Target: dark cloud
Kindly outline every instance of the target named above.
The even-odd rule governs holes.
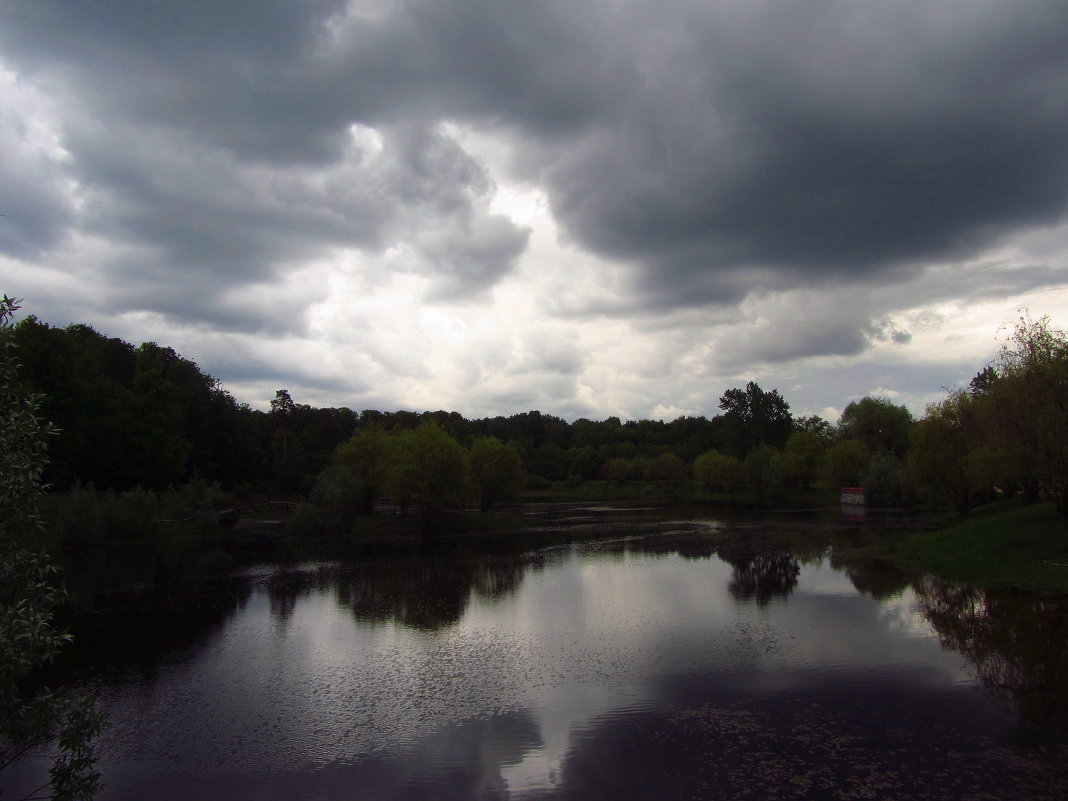
[[[299,322],[300,315],[261,318],[256,304],[241,309],[242,290],[273,279],[307,261],[328,257],[332,249],[355,249],[372,256],[400,247],[413,255],[401,267],[431,276],[431,299],[466,300],[491,287],[513,267],[526,246],[528,232],[488,210],[494,187],[484,168],[444,130],[439,114],[405,114],[368,129],[360,99],[367,79],[331,54],[331,25],[347,4],[293,2],[162,4],[12,2],[0,12],[0,51],[20,72],[47,83],[67,108],[60,134],[83,201],[79,221],[48,214],[42,199],[32,214],[37,226],[22,224],[20,240],[0,241],[21,256],[53,246],[64,226],[75,225],[116,245],[123,253],[101,268],[115,287],[113,303],[159,313],[177,321],[205,322],[233,330],[276,330]],[[35,182],[46,190],[61,184],[61,177]],[[23,206],[36,202],[28,193]]]
[[[41,151],[26,123],[15,110],[6,110],[0,105],[0,216],[0,253],[17,258],[32,259],[61,242],[73,220],[73,208],[62,184],[63,173],[57,159]]]
[[[1051,252],[991,253],[991,243],[1063,220],[1068,197],[1068,6],[1057,0],[975,3],[868,0],[612,1],[528,0],[200,0],[184,3],[132,3],[115,0],[5,0],[0,9],[0,77],[40,95],[48,137],[23,125],[19,103],[0,106],[0,254],[94,278],[87,304],[98,315],[145,312],[178,326],[279,336],[308,334],[309,309],[336,290],[313,266],[342,256],[350,284],[374,292],[392,286],[389,273],[416,273],[423,303],[478,302],[516,268],[532,236],[494,207],[494,175],[463,142],[489,142],[512,177],[544,191],[565,244],[580,265],[604,263],[605,285],[552,264],[537,303],[553,317],[623,316],[666,324],[743,307],[739,321],[676,325],[741,334],[709,348],[718,367],[777,366],[810,356],[855,356],[882,342],[908,351],[911,334],[889,315],[944,299],[974,302],[1067,283],[1060,242]],[[591,363],[576,342],[518,363],[516,373],[553,376],[542,388],[545,407],[585,412],[573,380]],[[502,402],[534,407],[537,389],[487,388]],[[543,267],[525,260],[523,281]],[[793,302],[764,302],[794,292]]]
[[[112,211],[114,227],[166,250],[166,261],[236,277],[334,242],[377,248],[399,237],[396,205],[410,206],[456,227],[452,241],[438,241],[423,254],[444,275],[438,296],[452,297],[496,280],[525,248],[525,235],[501,219],[476,219],[478,197],[488,191],[477,164],[434,130],[437,121],[458,120],[507,132],[523,147],[516,164],[546,182],[563,231],[589,249],[634,265],[638,304],[668,307],[740,299],[756,286],[767,289],[880,272],[893,265],[969,253],[1019,226],[1051,221],[1063,213],[1068,195],[1068,100],[1068,9],[1059,1],[997,4],[847,2],[667,4],[654,15],[638,3],[592,4],[425,0],[377,9],[337,1],[167,4],[11,0],[2,15],[6,56],[29,74],[66,82],[85,115],[100,122],[95,132],[65,131],[79,173]],[[345,168],[351,160],[349,126],[382,126],[394,173],[352,170],[364,193],[276,195],[265,209],[271,189],[239,173],[257,163]],[[219,208],[225,192],[177,196],[166,178],[169,167],[238,182],[249,203]],[[125,122],[157,147],[147,160],[111,133]]]
[[[1066,196],[1064,141],[1068,119],[1061,99],[1068,72],[1064,5],[1028,3],[1026,13],[998,13],[987,6],[962,14],[961,29],[933,37],[924,28],[952,9],[932,3],[905,20],[894,4],[806,3],[802,14],[759,3],[710,12],[677,47],[674,62],[624,98],[617,115],[598,122],[601,131],[548,170],[555,208],[573,236],[606,255],[640,261],[646,268],[636,285],[655,300],[677,304],[682,286],[690,302],[737,299],[748,286],[723,275],[771,268],[771,287],[870,273],[895,264],[970,252],[1016,226],[1048,222],[1064,212]]]
[[[578,13],[570,3],[413,3],[391,18],[345,29],[343,60],[355,75],[371,74],[387,91],[352,90],[359,106],[376,115],[395,97],[394,112],[416,108],[501,127],[522,142],[518,166],[547,183],[556,216],[567,234],[587,248],[635,266],[632,305],[667,307],[739,300],[755,288],[771,289],[870,276],[933,259],[964,257],[1018,227],[1049,222],[1063,214],[1068,199],[1065,90],[1068,82],[1068,10],[1055,1],[962,8],[957,3],[904,4],[842,2],[670,5],[652,17],[635,4],[593,5]]]

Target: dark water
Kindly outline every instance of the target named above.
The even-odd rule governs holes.
[[[252,569],[96,617],[83,624],[78,672],[98,690],[111,722],[98,747],[109,799],[999,799],[1068,797],[1068,602],[981,591],[898,572],[880,563],[840,560],[811,547],[803,560],[780,548],[745,545],[716,549],[700,531],[504,555],[436,551],[360,561]]]

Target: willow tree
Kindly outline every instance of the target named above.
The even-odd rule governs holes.
[[[695,459],[692,470],[694,479],[699,482],[708,490],[717,490],[733,495],[735,489],[741,479],[741,465],[738,459],[722,453],[714,448],[700,455]]]
[[[486,512],[492,503],[516,500],[520,497],[524,484],[524,472],[521,458],[516,448],[499,440],[496,436],[474,439],[469,454],[470,478],[479,496],[480,509]]]
[[[388,469],[387,484],[405,511],[412,502],[417,505],[424,523],[429,523],[438,517],[446,506],[461,503],[467,484],[467,462],[464,450],[454,438],[433,421],[426,421],[416,428],[393,433],[389,436],[387,453]]]
[[[1059,513],[1068,517],[1068,333],[1051,328],[1048,317],[1036,321],[1024,316],[1017,323],[1013,334],[1003,348],[997,363],[997,378],[988,392],[996,410],[997,432],[1003,440],[1014,440],[1020,447],[1027,467],[1034,470],[1039,482],[1049,493]]]
[[[976,492],[982,487],[984,471],[977,465],[976,446],[982,434],[976,401],[969,393],[960,390],[950,394],[945,400],[928,406],[924,417],[912,427],[908,457],[908,469],[916,485],[932,496],[941,498],[951,503],[963,518],[969,516]]]

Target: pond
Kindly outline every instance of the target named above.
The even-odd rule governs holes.
[[[80,682],[96,688],[111,720],[98,748],[108,799],[1053,799],[1068,798],[1068,601],[985,591],[898,571],[883,563],[838,557],[822,545],[787,549],[757,537],[726,546],[712,536],[716,523],[682,525],[676,532],[507,553],[477,552],[472,546],[440,547],[344,562],[257,566],[217,580],[192,582],[82,622],[76,670]]]

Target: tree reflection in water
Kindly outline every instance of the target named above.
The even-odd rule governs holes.
[[[485,600],[494,600],[516,592],[527,570],[537,566],[536,559],[516,559],[507,557],[470,559],[446,557],[430,558],[425,555],[419,558],[371,560],[353,564],[322,566],[312,571],[281,571],[272,575],[267,583],[272,614],[282,620],[289,619],[298,600],[314,592],[336,591],[338,602],[352,611],[357,619],[374,622],[392,621],[413,628],[431,631],[457,623],[467,609],[472,593]]]
[[[71,627],[75,638],[72,646],[62,651],[53,668],[58,674],[76,667],[81,672],[97,672],[118,678],[127,670],[134,670],[146,676],[154,674],[165,660],[190,648],[221,629],[243,609],[251,596],[249,581],[239,578],[228,577],[197,582],[179,583],[147,592],[128,592],[95,599],[95,612],[75,618]]]
[[[910,585],[909,575],[888,561],[877,559],[849,557],[844,559],[838,555],[832,554],[831,567],[844,571],[857,591],[874,599],[880,601],[900,596]]]
[[[733,544],[719,549],[719,556],[733,567],[733,575],[728,588],[732,596],[741,601],[754,601],[762,607],[775,598],[786,598],[797,585],[800,568],[797,558],[790,551],[775,549],[764,549],[747,544]]]
[[[1068,598],[1039,597],[1016,591],[976,588],[926,576],[912,583],[923,612],[945,645],[965,655],[975,666],[979,679],[994,693],[1011,701],[1019,711],[1018,740],[1028,744],[1068,744]]]

